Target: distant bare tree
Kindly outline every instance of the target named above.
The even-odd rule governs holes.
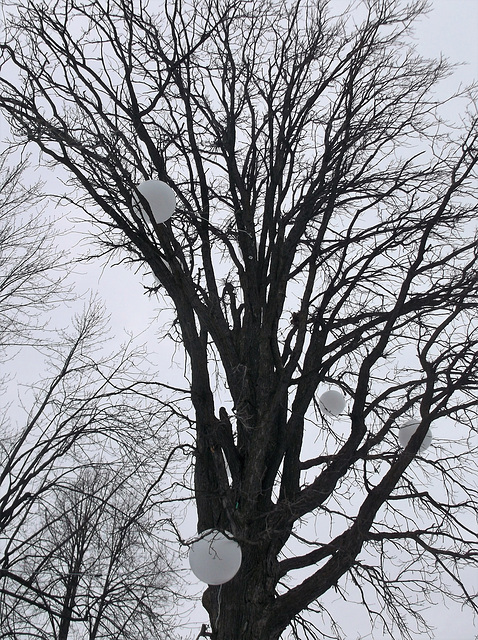
[[[165,549],[158,538],[159,528],[151,520],[152,505],[143,501],[143,488],[138,485],[136,474],[126,477],[122,468],[104,466],[81,468],[76,476],[55,487],[46,500],[42,500],[36,516],[40,521],[28,539],[28,551],[23,550],[23,561],[19,563],[21,570],[28,576],[39,593],[54,596],[59,605],[60,615],[48,615],[39,607],[16,595],[4,601],[4,615],[1,621],[2,629],[9,630],[15,638],[47,638],[57,640],[79,637],[90,640],[107,639],[123,640],[144,637],[159,639],[170,637],[174,577],[167,565]],[[132,517],[139,510],[139,516]]]
[[[5,596],[5,600],[0,600],[0,619],[10,619],[11,597],[45,610],[51,618],[64,618],[66,605],[62,598],[36,577],[39,569],[36,565],[26,573],[25,558],[39,558],[34,545],[44,540],[45,528],[38,516],[38,503],[46,505],[70,482],[75,470],[107,462],[118,468],[118,478],[126,473],[134,478],[142,498],[128,517],[133,528],[152,495],[158,502],[160,494],[160,481],[164,474],[167,453],[162,452],[167,431],[158,431],[164,418],[161,414],[161,403],[153,398],[153,389],[138,366],[141,361],[141,353],[125,347],[116,352],[100,354],[95,348],[104,335],[101,329],[101,308],[93,308],[87,315],[78,318],[70,336],[63,335],[51,356],[50,371],[37,386],[35,400],[23,427],[3,427],[0,455],[0,538],[3,557],[0,573],[0,596]],[[97,537],[108,536],[108,522],[101,520],[106,530],[96,532]],[[107,504],[104,496],[104,510],[113,509],[115,503]],[[48,555],[38,561],[40,567],[48,560]],[[81,526],[74,534],[75,538],[82,535]],[[113,489],[110,497],[117,499]]]
[[[106,321],[103,307],[93,300],[83,313],[73,316],[69,330],[54,331],[48,319],[54,306],[69,301],[70,295],[63,281],[68,261],[54,248],[54,226],[44,223],[40,212],[33,213],[41,198],[41,190],[24,188],[24,164],[9,169],[12,156],[3,155],[0,167],[0,314],[0,347],[3,365],[10,358],[12,366],[4,367],[1,392],[17,385],[5,374],[13,372],[16,357],[27,364],[35,352],[40,381],[30,384],[34,372],[28,369],[29,385],[18,383],[18,398],[4,394],[0,428],[0,637],[20,637],[21,631],[34,630],[36,617],[44,615],[54,631],[67,638],[60,621],[76,615],[75,603],[56,591],[55,586],[39,579],[42,567],[54,558],[54,550],[40,554],[39,546],[45,543],[46,522],[41,522],[38,505],[46,505],[70,486],[75,475],[93,473],[90,466],[107,463],[116,468],[118,481],[109,495],[105,486],[102,500],[96,495],[96,512],[102,507],[103,515],[94,534],[97,540],[110,541],[117,553],[121,550],[121,539],[131,545],[126,554],[139,545],[141,528],[154,500],[159,503],[169,451],[165,450],[167,413],[162,410],[164,403],[155,395],[160,387],[147,372],[145,352],[130,341],[114,350],[106,347]],[[165,559],[156,556],[150,570],[158,573],[145,591],[144,584],[129,584],[129,611],[138,619],[145,614],[147,600],[153,591],[158,602],[151,608],[151,620],[157,620],[157,609],[173,596],[163,588]],[[129,478],[136,488],[137,502],[131,501],[121,524],[122,531],[112,531],[105,514],[118,511],[117,501],[121,492],[120,477]],[[73,519],[70,523],[73,539],[80,539],[83,532]],[[145,608],[135,614],[130,603],[135,599],[145,600]],[[28,612],[26,627],[17,628],[19,611]],[[123,617],[123,638],[133,630],[134,624],[128,629]],[[132,572],[141,565],[128,559]],[[121,629],[121,615],[115,617]]]
[[[62,253],[53,245],[54,235],[50,226],[37,210],[42,196],[38,183],[28,187],[26,172],[27,163],[7,150],[0,153],[0,348],[3,361],[14,353],[18,346],[30,345],[40,338],[40,332],[46,320],[46,313],[61,297],[65,302],[68,296],[66,287],[61,285],[64,274]]]
[[[382,621],[389,635],[411,636],[409,615],[426,628],[420,613],[422,601],[437,592],[478,608],[463,571],[477,564],[477,363],[478,243],[476,230],[477,118],[473,101],[457,130],[443,123],[434,87],[451,70],[445,61],[422,60],[408,43],[412,23],[427,7],[421,0],[363,0],[339,16],[327,0],[211,0],[166,2],[152,14],[141,0],[59,0],[53,4],[21,0],[15,2],[4,42],[0,105],[20,143],[34,144],[49,161],[65,169],[71,178],[69,198],[93,220],[95,239],[105,251],[119,252],[149,269],[160,282],[159,293],[176,315],[169,334],[182,342],[187,358],[195,437],[194,486],[199,532],[212,527],[230,531],[242,546],[242,568],[229,583],[207,587],[203,599],[213,640],[276,640],[288,628],[309,638],[340,634],[335,621],[319,630],[320,616],[305,615],[308,610],[325,614],[320,599],[331,590],[358,595],[374,621]],[[150,178],[166,182],[177,194],[176,214],[163,225],[140,213],[138,184]],[[328,387],[343,394],[347,406],[335,422],[319,399]],[[398,426],[411,417],[420,424],[407,446],[399,447]],[[431,425],[439,435],[442,424],[449,430],[424,453],[420,449]]]

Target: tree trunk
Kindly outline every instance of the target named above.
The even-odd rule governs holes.
[[[67,640],[71,625],[73,614],[73,609],[75,605],[77,589],[78,589],[79,578],[77,574],[72,574],[69,578],[66,586],[66,590],[63,601],[61,620],[58,631],[58,640]]]
[[[278,640],[282,631],[272,630],[270,616],[271,606],[274,600],[275,580],[271,571],[275,573],[272,564],[276,564],[274,559],[268,566],[264,559],[268,557],[259,544],[256,548],[252,545],[248,548],[243,548],[243,559],[240,571],[232,580],[225,584],[218,586],[210,586],[205,592],[203,598],[203,604],[208,612],[211,626],[211,639],[216,640]]]

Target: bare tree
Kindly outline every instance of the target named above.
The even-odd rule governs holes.
[[[77,616],[72,603],[68,604],[55,590],[55,585],[43,582],[37,577],[43,574],[42,566],[48,562],[48,552],[42,559],[34,547],[45,541],[46,527],[38,512],[40,504],[47,505],[62,488],[68,486],[77,471],[91,466],[108,464],[117,469],[117,474],[134,478],[141,499],[128,514],[131,527],[137,526],[154,499],[157,504],[160,499],[160,483],[167,466],[165,447],[166,430],[160,428],[166,416],[161,413],[161,402],[152,396],[158,385],[152,387],[145,376],[141,352],[126,346],[112,353],[106,351],[102,355],[94,348],[104,337],[101,327],[102,309],[97,307],[78,319],[70,337],[63,335],[55,348],[50,345],[50,373],[44,372],[43,380],[35,388],[36,397],[23,426],[3,428],[0,456],[0,538],[3,558],[0,570],[0,619],[11,620],[12,599],[46,612],[51,619],[65,619],[67,609],[73,618]],[[70,523],[75,541],[85,533],[75,520]],[[99,521],[104,530],[95,532],[96,537],[108,536],[108,524],[105,518]],[[114,503],[109,504],[104,496],[104,510],[113,509]],[[129,526],[124,521],[125,536]],[[116,497],[112,487],[111,500]],[[17,410],[16,421],[21,421]]]
[[[19,566],[28,575],[35,576],[34,583],[40,593],[54,594],[61,607],[60,615],[47,615],[42,608],[14,596],[1,622],[2,628],[11,630],[16,638],[50,638],[61,640],[78,636],[90,640],[101,638],[117,639],[136,638],[140,635],[157,639],[170,637],[173,578],[171,569],[166,564],[167,553],[158,536],[160,529],[151,519],[152,504],[144,505],[143,490],[137,480],[136,473],[128,477],[122,468],[106,464],[80,469],[77,475],[54,488],[47,500],[42,500],[37,515],[40,521],[28,538],[28,551]],[[139,510],[140,516],[132,517]]]
[[[16,359],[27,363],[35,352],[40,380],[34,384],[18,384],[18,399],[5,393],[0,430],[0,637],[20,637],[21,631],[33,633],[37,617],[46,618],[56,633],[59,621],[77,618],[76,602],[57,592],[54,585],[41,580],[43,566],[54,559],[53,551],[39,552],[49,528],[41,521],[40,504],[46,506],[61,490],[66,491],[76,474],[106,463],[116,470],[117,482],[110,494],[95,497],[96,512],[102,506],[104,518],[97,521],[96,540],[110,541],[116,554],[128,539],[130,547],[123,552],[131,556],[133,545],[137,547],[146,516],[161,497],[161,481],[173,456],[166,449],[167,430],[164,425],[170,414],[162,411],[164,403],[156,396],[159,386],[147,372],[145,352],[131,340],[115,349],[107,349],[107,324],[103,307],[94,301],[81,313],[71,319],[68,330],[54,331],[48,320],[55,305],[71,300],[64,279],[68,262],[54,246],[55,227],[43,221],[42,212],[32,213],[42,198],[39,187],[28,189],[23,185],[25,164],[9,168],[12,156],[3,155],[0,167],[2,189],[0,196],[0,344],[3,364],[12,360],[3,370],[1,393],[16,386],[17,380],[8,378]],[[172,594],[164,588],[166,559],[157,555],[149,570],[157,573],[148,586],[124,581],[130,600],[130,628],[121,631],[126,638],[144,613],[150,592],[154,591],[158,607],[173,601]],[[136,503],[131,496],[127,517],[116,523],[124,535],[113,529],[105,514],[114,510],[121,488],[120,478],[136,487]],[[77,541],[85,531],[71,519],[71,536]],[[119,569],[111,558],[111,569],[119,580]],[[140,563],[139,554],[136,565],[129,559],[133,576]],[[66,621],[58,636],[67,638]],[[27,626],[20,629],[16,622],[23,617]],[[157,609],[151,607],[151,620],[156,620]],[[133,611],[131,602],[136,598],[138,612]],[[157,536],[162,519],[153,530]]]
[[[212,527],[230,531],[242,546],[241,571],[227,584],[207,587],[203,599],[214,640],[273,640],[303,624],[308,637],[340,631],[315,628],[321,618],[303,616],[307,609],[321,611],[321,597],[332,589],[357,592],[372,618],[409,636],[408,614],[422,624],[421,599],[438,592],[477,607],[462,570],[477,563],[476,529],[477,279],[476,197],[477,123],[473,101],[457,130],[444,124],[433,87],[451,71],[446,61],[422,60],[409,44],[410,25],[427,7],[421,0],[364,0],[342,15],[333,15],[333,2],[212,0],[167,2],[152,15],[141,0],[58,0],[53,6],[22,0],[13,5],[10,28],[3,44],[1,106],[19,140],[36,145],[48,160],[68,170],[71,180],[70,198],[93,219],[96,238],[105,251],[119,252],[146,266],[159,280],[165,303],[176,311],[170,335],[177,330],[187,355],[195,433],[194,486],[199,532]],[[176,214],[163,225],[140,215],[138,183],[155,178],[173,187],[177,198]],[[334,421],[318,399],[329,386],[347,398],[341,421]],[[399,447],[398,426],[411,417],[420,423],[407,446]],[[432,424],[437,432],[444,423],[449,433],[424,454],[420,449]]]
[[[42,197],[39,183],[28,186],[26,174],[28,166],[26,160],[17,157],[11,151],[5,150],[0,153],[0,348],[3,361],[14,354],[19,346],[31,345],[40,339],[40,334],[44,333],[47,312],[61,299],[66,302],[69,294],[63,281],[64,275],[63,255],[53,244],[54,234],[50,225],[38,209]]]
[[[50,224],[45,221],[38,209],[41,198],[40,184],[29,187],[25,177],[27,165],[24,160],[18,161],[12,153],[5,149],[0,156],[0,349],[3,365],[23,348],[37,348],[45,344],[44,334],[48,333],[45,326],[47,316],[59,299],[67,300],[68,293],[63,281],[64,269],[62,263],[62,256],[53,243],[54,234]],[[34,464],[29,467],[28,460],[36,455],[25,451],[28,446],[28,435],[33,426],[18,437],[8,415],[8,410],[2,407],[2,439],[0,445],[0,484],[2,488],[0,502],[0,532],[14,516],[20,507],[31,500],[32,493],[26,490],[30,480],[41,467]],[[2,395],[8,383],[5,367],[2,371]],[[25,473],[15,474],[14,469],[23,466]],[[54,458],[49,455],[45,461],[39,453],[39,459],[47,463]]]

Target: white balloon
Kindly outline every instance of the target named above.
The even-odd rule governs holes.
[[[410,439],[417,429],[420,424],[420,421],[415,419],[411,419],[402,424],[398,434],[400,445],[404,448],[406,447]],[[432,433],[430,429],[429,429],[419,449],[419,452],[426,450],[430,445],[432,441]]]
[[[218,585],[226,583],[234,577],[240,568],[242,560],[242,553],[239,544],[234,540],[230,538],[231,534],[226,532],[226,535],[216,530],[209,530],[202,533],[201,537],[192,544],[189,551],[189,561],[191,569],[195,576],[204,583],[211,585]]]
[[[151,209],[154,219],[158,224],[167,221],[173,214],[176,207],[176,197],[172,188],[164,182],[156,180],[148,180],[137,186],[138,191],[146,198]],[[143,210],[143,217],[146,218]]]
[[[346,404],[345,398],[339,391],[333,390],[328,390],[321,395],[319,399],[319,404],[322,411],[327,415],[335,417],[339,415],[344,411]]]

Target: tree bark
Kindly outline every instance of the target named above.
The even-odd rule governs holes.
[[[271,630],[270,612],[275,598],[275,591],[274,568],[267,565],[267,554],[260,545],[243,546],[243,559],[241,568],[237,575],[228,583],[218,586],[209,586],[203,596],[203,604],[209,615],[211,626],[211,639],[216,640],[277,640],[283,630]],[[272,559],[271,564],[275,564],[276,560]]]

